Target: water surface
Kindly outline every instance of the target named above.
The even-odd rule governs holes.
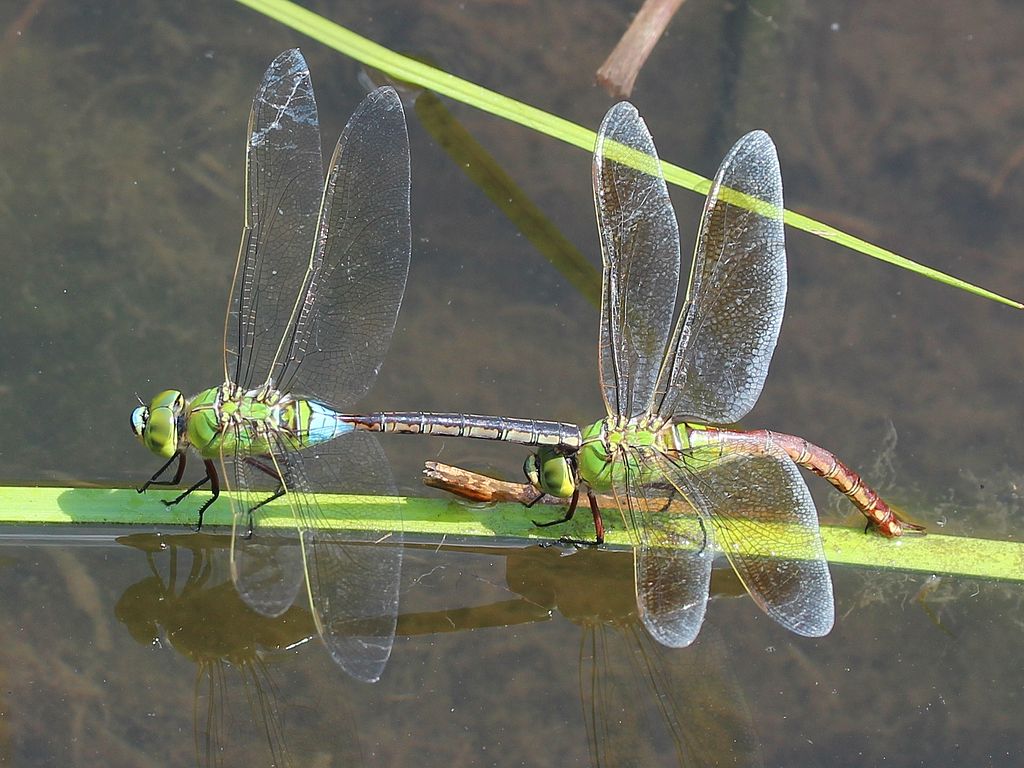
[[[250,614],[231,596],[222,537],[197,539],[181,529],[125,543],[117,538],[140,530],[6,530],[0,548],[3,696],[0,756],[18,765],[215,765],[208,743],[225,765],[279,763],[281,749],[305,765],[624,765],[632,754],[640,765],[1018,765],[1022,594],[1019,586],[835,567],[837,629],[821,640],[797,639],[764,617],[723,572],[717,575],[706,628],[694,649],[667,652],[647,640],[631,614],[628,555],[425,547],[407,552],[399,639],[382,682],[362,686],[331,665],[300,606],[275,623]],[[328,146],[362,96],[358,64],[227,1],[182,11],[158,3],[89,5],[51,2],[14,28],[18,7],[0,11],[0,65],[6,109],[0,137],[1,387],[7,406],[0,431],[3,483],[129,486],[156,469],[127,427],[134,397],[170,387],[192,392],[218,382],[223,311],[241,227],[242,162],[249,102],[266,64],[283,48],[301,46],[310,64]],[[684,5],[638,80],[634,98],[665,158],[710,176],[734,139],[754,128],[769,130],[778,145],[789,206],[940,269],[1021,298],[1024,185],[1021,140],[1024,8],[985,2]],[[921,523],[956,534],[1019,539],[1024,319],[1018,313],[909,275],[800,233],[789,233],[790,290],[785,323],[765,392],[746,423],[800,434],[835,451]],[[450,409],[588,423],[602,414],[596,371],[596,311],[527,242],[409,113],[413,164],[413,266],[394,344],[366,407]],[[388,47],[427,58],[450,71],[594,128],[612,102],[592,78],[636,8],[625,2],[420,4],[396,1],[309,5]],[[595,266],[599,264],[587,154],[453,103],[450,110]],[[385,443],[400,490],[418,495],[421,461],[435,458],[517,478],[524,454],[514,447],[397,436]],[[809,481],[825,521],[860,525],[858,513],[820,481]],[[694,234],[700,199],[674,190],[685,251]]]

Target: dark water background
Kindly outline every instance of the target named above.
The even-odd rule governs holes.
[[[628,555],[421,548],[407,553],[399,638],[383,680],[373,687],[356,683],[332,666],[300,609],[278,624],[247,614],[226,582],[224,537],[113,541],[123,530],[4,531],[0,563],[0,764],[26,765],[190,765],[203,762],[207,731],[223,765],[269,765],[282,741],[294,764],[317,765],[672,765],[1019,765],[1023,607],[1020,586],[834,567],[838,625],[829,637],[814,642],[785,633],[745,599],[715,599],[696,647],[674,653],[655,647],[634,623]],[[312,69],[325,140],[330,145],[362,95],[358,64],[230,2],[185,5],[76,3],[8,3],[0,12],[0,265],[0,395],[0,481],[9,484],[128,486],[151,474],[155,464],[127,430],[134,399],[171,386],[189,392],[218,383],[221,321],[240,229],[245,126],[252,94],[267,63],[282,49],[301,45]],[[734,140],[753,127],[770,131],[779,148],[788,206],[945,271],[1018,298],[1024,297],[1024,7],[1008,2],[714,3],[690,0],[675,19],[639,79],[633,97],[665,158],[709,176]],[[790,231],[790,288],[786,319],[764,396],[745,424],[795,432],[834,450],[922,523],[956,534],[1019,540],[1024,315]],[[596,312],[531,246],[410,115],[413,168],[413,266],[393,348],[365,406],[467,411],[589,422],[602,414],[596,371]],[[377,42],[593,128],[613,101],[591,81],[638,5],[632,2],[374,2],[309,4]],[[457,104],[446,105],[594,265],[599,264],[587,154]],[[400,490],[418,495],[420,463],[433,458],[517,477],[524,453],[514,447],[397,437],[385,443]],[[820,481],[810,483],[825,520],[859,525],[857,513]],[[685,250],[692,240],[701,200],[673,189]],[[738,592],[725,573],[715,575],[718,595]]]

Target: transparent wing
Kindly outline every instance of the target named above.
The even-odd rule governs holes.
[[[782,182],[776,150],[770,137],[760,130],[742,136],[722,162],[707,198],[701,221],[686,300],[659,378],[656,414],[666,419],[684,416],[718,424],[736,422],[751,410],[762,390],[783,318],[787,284],[784,237]]]
[[[223,462],[223,477],[232,479],[227,483],[234,493],[230,496],[233,513],[231,548],[231,575],[237,591],[249,606],[263,615],[274,617],[279,616],[292,606],[304,583],[303,557],[296,530],[287,528],[261,528],[258,535],[250,535],[253,510],[277,491],[280,482],[272,475],[284,470],[283,482],[289,489],[295,480],[287,475],[290,465],[275,462],[271,456],[249,457],[238,450],[232,460]]]
[[[821,541],[815,505],[797,467],[783,451],[767,440],[744,435],[744,440],[696,450],[684,460],[680,455],[653,451],[662,474],[713,528],[719,544],[754,601],[778,623],[797,634],[814,637],[826,635],[834,624],[834,604],[831,580]],[[664,519],[647,520],[647,526],[663,526]]]
[[[306,559],[308,595],[319,633],[333,659],[352,676],[365,682],[377,682],[390,656],[396,631],[402,555],[401,532],[369,530],[340,534],[320,524],[322,515],[314,496],[304,490],[294,495],[293,504],[300,519]],[[313,474],[307,477],[307,488],[343,488],[347,491],[382,496],[397,496],[386,457],[375,437],[367,433],[354,432],[311,450],[315,463],[308,464]]]
[[[246,218],[225,323],[224,353],[225,379],[249,389],[264,383],[270,374],[283,335],[290,324],[300,289],[306,279],[323,185],[321,146],[317,109],[307,65],[298,48],[284,52],[271,63],[252,102],[246,158],[245,214]]]
[[[386,458],[374,436],[355,431],[304,452],[288,451],[280,439],[272,436],[273,454],[270,459],[284,480],[287,500],[295,517],[299,537],[278,537],[264,529],[250,539],[244,536],[253,496],[236,503],[232,550],[233,576],[239,593],[255,610],[280,613],[292,603],[282,604],[290,594],[292,600],[304,583],[318,633],[336,662],[355,678],[369,683],[379,680],[391,652],[396,628],[402,554],[400,533],[379,531],[339,532],[327,527],[316,493],[329,488],[376,495],[396,495]],[[382,540],[386,545],[369,546]],[[293,585],[297,570],[298,586]]]
[[[653,141],[642,119],[632,105],[623,101],[610,109],[600,127],[593,160],[593,185],[603,260],[603,286],[600,339],[600,375],[608,414],[631,418],[642,414],[650,408],[675,306],[679,279],[679,238],[677,224]]]
[[[348,407],[366,393],[377,374],[391,339],[405,287],[411,252],[410,198],[410,159],[406,123],[400,99],[394,89],[385,86],[370,93],[354,112],[338,141],[327,178],[310,272],[297,320],[282,344],[284,348],[273,377],[280,389],[314,397],[338,407]]]
[[[686,647],[696,639],[704,619],[709,592],[710,578],[714,557],[714,546],[708,529],[706,538],[697,515],[669,515],[666,487],[659,489],[652,483],[645,483],[640,479],[653,477],[658,470],[658,456],[652,448],[622,448],[619,466],[625,467],[623,482],[614,484],[613,490],[619,508],[627,513],[627,527],[635,534],[635,585],[639,615],[646,628],[657,641],[669,647]]]
[[[580,669],[581,700],[591,748],[591,764],[597,766],[742,766],[752,768],[765,765],[750,711],[726,653],[727,644],[712,627],[705,627],[698,642],[685,653],[676,653],[660,645],[636,623],[618,627],[600,624],[584,635]]]

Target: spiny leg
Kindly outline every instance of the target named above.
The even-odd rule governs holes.
[[[204,464],[207,474],[206,478],[194,486],[189,492],[208,480],[211,482],[211,497],[204,502],[200,507],[198,511],[198,522],[196,528],[197,532],[201,530],[203,521],[203,516],[205,512],[219,496],[220,490],[219,474],[213,461],[209,459],[205,459]]]
[[[253,457],[248,457],[244,460],[250,465],[272,478],[278,483],[278,487],[274,493],[252,507],[248,510],[246,539],[252,538],[254,528],[253,519],[253,514],[257,509],[274,500],[284,495],[286,491],[284,483],[278,471],[273,467],[264,463]]]
[[[708,536],[707,531],[703,517],[698,513],[697,518],[702,534],[702,543],[701,548],[699,553],[703,553],[707,546],[708,542]]]
[[[143,494],[150,486],[155,485],[175,486],[179,484],[185,470],[186,460],[186,454],[182,452],[174,455],[148,480],[136,491]],[[179,462],[173,479],[169,480],[160,480],[158,479],[176,459]]]
[[[544,498],[547,494],[539,491],[537,496],[531,501],[527,504],[525,504],[525,508],[530,509]],[[535,525],[544,526],[552,523],[536,523],[536,521],[533,521]]]
[[[577,486],[572,495],[570,504],[565,515],[561,518],[543,522],[532,520],[533,524],[538,527],[547,527],[562,524],[570,521],[573,517],[577,507],[579,495],[579,487]],[[530,506],[538,501],[545,494],[540,494],[542,495],[533,501]]]
[[[669,514],[673,503],[682,503],[687,506],[695,509],[694,505],[687,501],[683,495],[673,486],[669,484],[669,491],[662,504],[657,511],[657,515],[665,515]],[[702,537],[702,543],[698,552],[703,553],[708,544],[708,535],[705,521],[703,516],[695,511],[697,521],[701,531]],[[687,469],[685,463],[678,461],[674,459],[670,459],[674,465],[678,466],[683,470]]]
[[[206,475],[172,500],[161,500],[165,506],[173,506],[179,503],[186,498],[193,492],[209,482],[211,482],[211,487],[216,489],[214,497],[203,504],[200,513],[200,517],[204,509],[209,505],[219,492],[219,485],[214,479],[216,476],[216,471],[212,464],[209,460],[203,460],[207,470]],[[183,472],[184,460],[180,466]],[[172,484],[170,483],[159,483],[162,484]]]
[[[561,537],[558,542],[580,546],[592,546],[604,544],[604,530],[603,521],[595,493],[588,487],[587,491],[588,501],[591,509],[595,530],[595,540],[591,541],[569,537]],[[577,508],[579,495],[579,488],[578,486],[573,495],[568,509],[564,517],[556,520],[544,522],[532,521],[539,527],[546,527],[567,522],[571,520]]]

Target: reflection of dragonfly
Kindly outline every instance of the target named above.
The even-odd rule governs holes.
[[[229,740],[239,748],[238,722],[227,727],[226,718],[240,719],[243,714],[229,704],[231,669],[237,670],[251,707],[254,730],[264,736],[273,765],[289,765],[277,692],[264,659],[265,653],[290,648],[306,641],[316,631],[308,611],[294,606],[275,619],[259,615],[240,600],[231,581],[216,578],[214,556],[226,546],[227,539],[201,534],[170,537],[157,534],[138,534],[120,538],[119,542],[145,552],[151,575],[127,588],[115,607],[115,614],[139,643],[146,645],[165,641],[197,666],[193,723],[198,765],[222,765]],[[157,554],[166,551],[169,557],[165,578],[157,564]]]
[[[393,646],[402,549],[346,545],[324,526],[314,492],[326,489],[394,493],[386,459],[372,436],[356,432],[339,418],[335,409],[353,404],[371,385],[390,340],[405,286],[411,248],[409,147],[403,110],[394,89],[380,87],[360,104],[339,139],[324,183],[317,109],[307,66],[298,49],[282,53],[269,67],[252,103],[247,150],[246,222],[225,322],[224,383],[187,399],[178,391],[164,391],[132,413],[132,428],[145,445],[168,461],[143,487],[179,484],[190,445],[203,457],[207,475],[168,504],[175,504],[209,481],[214,495],[201,506],[198,519],[218,495],[220,478],[233,493],[232,577],[245,602],[264,615],[279,615],[291,605],[304,580],[317,629],[335,660],[354,677],[370,682],[379,679]],[[253,511],[285,493],[294,514],[301,545],[252,533]],[[177,469],[171,481],[159,479],[174,463]],[[366,540],[382,538],[382,533],[368,532]],[[305,462],[303,448],[317,460]]]
[[[451,547],[454,556],[479,555],[504,561],[505,580],[511,599],[488,604],[400,614],[396,634],[412,637],[550,621],[553,610],[581,627],[579,681],[582,712],[593,765],[760,765],[758,740],[740,688],[725,655],[725,645],[708,636],[685,654],[670,653],[653,641],[638,622],[631,584],[631,559],[622,552],[584,550],[568,557],[554,548]],[[165,641],[197,665],[195,727],[199,765],[219,765],[217,758],[239,764],[239,750],[261,746],[240,741],[241,735],[262,734],[275,764],[298,763],[298,755],[288,755],[300,742],[294,731],[298,725],[316,730],[320,712],[289,727],[287,745],[282,716],[295,705],[283,706],[266,661],[267,656],[303,643],[316,632],[308,607],[297,604],[280,617],[270,619],[250,610],[237,596],[230,582],[217,576],[226,541],[220,536],[136,534],[118,540],[145,553],[151,574],[128,588],[119,600],[115,612],[137,641],[145,645]],[[329,713],[330,729],[344,728],[352,734],[339,741],[354,755],[360,752],[354,719]],[[436,572],[437,546],[415,547],[404,554],[425,571]],[[716,571],[715,593],[743,593],[728,583],[728,572]],[[239,682],[251,707],[251,726],[246,724],[246,706],[232,706],[239,698]],[[341,697],[331,708],[345,705]],[[439,587],[431,580],[431,593]]]
[[[580,699],[593,766],[661,765],[762,765],[758,740],[740,688],[726,656],[725,643],[709,635],[684,654],[671,653],[654,641],[638,620],[632,588],[632,560],[624,553],[584,549],[569,557],[555,548],[455,547],[454,551],[504,558],[506,584],[518,597],[492,604],[399,616],[398,634],[415,635],[463,631],[467,629],[548,621],[555,609],[582,629],[578,656]],[[716,575],[716,592],[731,591],[726,577],[720,584]]]
[[[884,536],[897,536],[921,527],[901,521],[881,498],[830,453],[800,438],[765,430],[741,432],[710,425],[735,423],[752,408],[762,389],[782,321],[787,287],[781,178],[774,145],[763,131],[745,135],[726,157],[712,185],[701,221],[688,293],[675,330],[670,334],[679,281],[679,236],[675,217],[652,139],[634,107],[624,102],[611,109],[602,124],[594,157],[594,188],[604,259],[599,367],[608,416],[580,433],[570,425],[482,417],[429,414],[376,414],[356,420],[359,426],[372,431],[427,432],[506,440],[543,446],[526,464],[528,478],[545,494],[572,499],[564,521],[572,517],[581,487],[586,486],[599,543],[604,532],[595,492],[612,492],[637,543],[636,595],[644,623],[661,643],[683,647],[694,640],[703,620],[716,539],[755,601],[782,626],[809,637],[827,634],[835,620],[831,582],[820,539],[816,511],[797,464],[818,473],[850,498]],[[672,496],[684,502],[684,515],[671,509]]]

